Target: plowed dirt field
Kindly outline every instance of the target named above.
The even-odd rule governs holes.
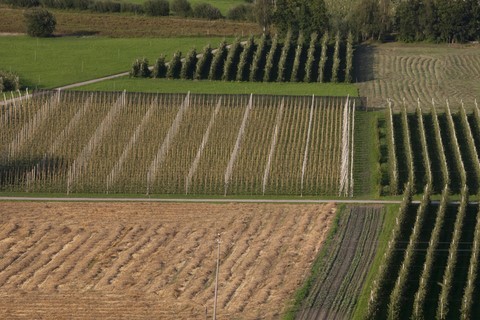
[[[219,290],[217,310],[218,319],[278,319],[289,301],[310,270],[311,264],[324,241],[336,209],[334,205],[210,204],[110,203],[56,203],[0,202],[0,319],[202,319],[212,317],[216,260],[216,237],[220,234],[220,259]]]

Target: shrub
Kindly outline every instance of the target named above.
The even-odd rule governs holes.
[[[261,70],[260,62],[263,60],[266,52],[266,36],[267,35],[263,34],[258,44],[255,52],[253,58],[250,71],[250,81],[257,81],[261,79],[261,77],[259,74]]]
[[[195,73],[196,65],[198,60],[197,57],[197,53],[195,48],[193,48],[187,55],[181,69],[181,73],[180,77],[183,79],[193,79],[194,73]]]
[[[19,7],[33,7],[41,5],[39,0],[6,0],[4,1],[7,5],[8,4]]]
[[[0,92],[5,91],[15,91],[20,89],[20,79],[18,75],[16,73],[12,72],[4,71],[0,70]]]
[[[227,53],[226,45],[227,47],[226,41],[222,41],[214,56],[210,67],[209,76],[209,80],[219,80],[222,74],[224,64]]]
[[[110,1],[94,1],[92,5],[90,7],[91,10],[102,13],[113,12],[111,13],[117,12],[121,12],[122,7],[121,4],[122,3]]]
[[[278,45],[278,35],[276,34],[273,38],[270,50],[266,59],[263,81],[267,82],[271,81],[273,65],[273,63],[275,55]]]
[[[209,43],[204,49],[202,53],[202,55],[197,63],[196,67],[195,76],[194,78],[198,80],[201,79],[205,79],[208,77],[210,68],[212,62],[213,56],[211,45]]]
[[[215,7],[208,3],[200,3],[193,7],[193,16],[196,18],[206,19],[210,20],[214,20],[223,18],[223,17],[219,9]]]
[[[192,9],[190,3],[186,0],[173,0],[171,4],[171,9],[174,13],[175,15],[183,17],[187,17],[192,15]]]
[[[222,79],[226,81],[230,80],[235,79],[235,72],[237,69],[237,64],[240,53],[241,49],[242,51],[242,47],[240,44],[240,39],[236,38],[230,47],[228,51],[228,53],[224,66],[223,74]]]
[[[305,67],[305,73],[304,82],[312,82],[313,67],[315,59],[315,51],[317,43],[318,36],[319,35],[315,32],[311,34],[311,36],[310,43],[307,55],[307,61]]]
[[[149,15],[150,16],[168,16],[170,11],[169,2],[166,0],[149,0],[144,3],[144,8],[145,14]]]
[[[227,19],[237,21],[255,21],[254,11],[253,9],[253,5],[247,4],[240,4],[230,9],[227,14]]]
[[[165,55],[161,55],[156,61],[153,70],[153,74],[151,75],[155,78],[166,78],[167,68],[165,64]]]
[[[180,78],[180,74],[182,66],[181,58],[181,54],[182,55],[180,51],[176,51],[178,52],[175,52],[170,63],[168,67],[167,73],[166,77],[172,79],[176,79]]]
[[[26,22],[27,28],[27,32],[30,36],[37,37],[46,37],[51,36],[54,30],[55,30],[56,22],[55,16],[45,9],[41,8],[32,8],[25,11],[24,15]]]
[[[286,36],[283,44],[282,51],[279,63],[278,64],[278,71],[277,82],[282,82],[286,80],[285,69],[286,71],[287,63],[288,63],[287,58],[290,50],[291,44],[292,35],[292,31],[289,29]]]
[[[254,37],[252,35],[248,40],[244,47],[240,57],[237,73],[236,80],[240,81],[247,80],[248,78],[249,70],[248,66],[252,64],[253,55],[255,47]]]
[[[151,72],[148,66],[148,61],[146,58],[138,59],[138,58],[133,62],[130,74],[131,77],[149,77],[151,73]]]

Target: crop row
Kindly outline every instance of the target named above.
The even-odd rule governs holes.
[[[295,39],[292,33],[288,32],[282,42],[276,35],[271,38],[264,35],[256,43],[253,36],[242,43],[238,37],[230,46],[224,40],[216,50],[212,50],[211,45],[207,45],[199,55],[195,48],[188,52],[183,60],[181,51],[176,52],[167,64],[164,55],[156,60],[153,70],[153,78],[163,78],[202,79],[232,81],[296,82],[353,82],[353,65],[354,53],[353,38],[350,34],[345,40],[338,32],[331,43],[328,32],[320,40],[316,33],[311,34],[308,40],[301,32]],[[147,59],[138,59],[133,62],[131,75],[137,77],[145,77],[150,76]]]
[[[453,193],[461,193],[463,186],[467,185],[470,192],[475,194],[480,191],[480,163],[478,155],[480,136],[477,131],[480,126],[478,114],[478,110],[474,107],[474,112],[468,113],[463,105],[459,107],[457,112],[453,113],[447,102],[444,112],[439,112],[434,104],[429,113],[424,113],[419,104],[416,109],[416,113],[407,113],[405,106],[399,114],[393,114],[391,105],[387,110],[386,117],[389,175],[388,182],[390,193],[394,195],[403,190],[403,184],[409,181],[414,188],[415,193],[420,193],[425,184],[431,184],[433,193],[440,193],[446,184]]]
[[[342,98],[235,95],[210,95],[99,93],[56,92],[38,95],[33,99],[24,100],[17,106],[10,105],[0,109],[0,173],[1,190],[36,192],[78,192],[172,194],[245,194],[351,195],[352,185],[353,112],[351,100]]]

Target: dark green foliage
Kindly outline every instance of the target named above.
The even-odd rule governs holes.
[[[171,9],[176,16],[187,17],[192,15],[192,9],[190,3],[186,0],[173,0],[171,3]]]
[[[295,51],[295,56],[292,69],[290,81],[294,82],[298,82],[299,80],[299,71],[302,54],[304,43],[304,38],[303,33],[300,33],[300,34],[297,40],[297,47]]]
[[[251,81],[258,81],[262,79],[260,73],[262,69],[263,65],[261,65],[261,61],[265,62],[266,58],[265,59],[267,46],[266,36],[267,35],[263,34],[258,44],[254,54],[253,56],[253,60],[251,64],[249,79]]]
[[[234,42],[231,45],[228,51],[228,54],[224,65],[224,69],[223,71],[222,80],[223,80],[227,81],[235,79],[235,73],[238,67],[238,62],[242,49],[239,38],[236,38]]]
[[[310,34],[314,32],[324,33],[328,28],[329,24],[327,9],[324,0],[278,0],[276,4],[276,9],[274,15],[274,21],[276,26],[281,33],[284,33],[290,30],[297,35],[301,30],[306,34]]]
[[[199,59],[196,65],[195,75],[194,78],[198,80],[200,79],[204,79],[208,78],[209,74],[210,67],[213,59],[212,49],[209,43],[204,49],[202,53],[202,55]]]
[[[149,0],[144,3],[144,10],[147,15],[152,16],[168,16],[170,11],[170,9],[168,0]]]
[[[194,74],[195,72],[197,61],[198,61],[197,57],[197,53],[195,48],[193,48],[193,49],[189,51],[182,66],[181,73],[180,77],[183,79],[193,79]]]
[[[165,78],[166,76],[167,71],[167,67],[165,63],[165,56],[163,55],[156,60],[153,70],[153,72],[152,74],[153,78]]]
[[[333,82],[339,82],[338,71],[339,73],[340,59],[340,35],[338,31],[335,39],[335,43],[333,59],[332,73],[331,80]]]
[[[325,73],[325,66],[328,58],[327,53],[328,48],[329,36],[328,32],[325,32],[322,38],[321,48],[321,52],[318,70],[318,76],[317,81],[323,83],[321,82],[325,82],[326,78]]]
[[[167,78],[174,79],[179,79],[182,66],[181,58],[182,54],[180,51],[176,51],[178,52],[175,52],[169,64],[167,72]]]
[[[353,38],[352,33],[349,33],[347,37],[346,48],[346,58],[345,77],[344,82],[346,83],[350,83],[352,82],[353,64],[353,54],[354,50],[353,45]]]
[[[141,77],[145,78],[150,76],[151,72],[149,68],[149,64],[147,59],[145,58],[140,59],[136,58],[132,65],[132,67],[130,73],[130,77]]]
[[[278,69],[277,82],[284,82],[286,78],[286,71],[288,60],[287,60],[291,47],[292,32],[293,31],[289,30],[286,36],[284,41],[280,58],[278,65]]]
[[[47,37],[52,35],[55,29],[56,24],[56,20],[53,14],[45,9],[41,8],[32,8],[25,11],[24,15],[27,28],[27,32],[29,36],[36,37]]]
[[[21,86],[20,83],[20,79],[18,75],[16,73],[7,71],[0,70],[0,92],[5,91],[14,91],[19,90]]]
[[[11,5],[21,7],[33,7],[41,5],[39,0],[5,0],[4,2]]]
[[[273,74],[274,60],[276,53],[278,45],[278,36],[277,34],[273,37],[271,46],[267,57],[266,60],[263,79],[264,82],[268,82],[272,80]]]
[[[122,7],[121,4],[122,3],[110,1],[95,1],[91,6],[90,8],[94,11],[102,13],[110,13],[121,12]]]
[[[312,80],[313,67],[315,60],[315,52],[317,44],[318,36],[319,35],[315,32],[311,34],[311,37],[308,51],[307,56],[307,60],[305,66],[305,73],[304,82],[311,82]]]
[[[255,21],[254,10],[254,9],[253,5],[249,4],[240,4],[230,9],[227,14],[227,19],[237,21]]]
[[[220,80],[222,76],[223,72],[223,69],[225,61],[227,54],[227,45],[225,41],[224,41],[220,43],[219,47],[215,53],[210,68],[208,79],[211,80]]]
[[[254,38],[252,35],[248,40],[246,44],[245,44],[239,60],[236,78],[237,81],[241,81],[248,80],[249,69],[248,66],[250,66],[252,62],[255,45]]]
[[[193,9],[193,16],[196,18],[206,19],[210,20],[214,20],[223,18],[223,17],[219,9],[215,7],[208,3],[200,3],[196,5],[195,5]]]

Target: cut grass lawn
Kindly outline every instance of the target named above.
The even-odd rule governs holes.
[[[251,94],[300,95],[337,96],[358,96],[358,90],[354,85],[348,84],[320,83],[280,83],[272,82],[268,83],[250,82],[201,81],[183,80],[153,79],[144,79],[123,77],[117,79],[105,81],[81,87],[76,90],[101,91],[121,91],[125,90],[129,92],[182,93],[212,93],[239,94]]]
[[[122,72],[128,71],[134,59],[138,57],[146,57],[152,62],[162,54],[166,54],[168,59],[177,49],[186,52],[193,47],[200,49],[210,42],[214,47],[224,38],[198,38],[118,39],[89,37],[85,38],[73,37],[33,39],[26,36],[9,36],[0,38],[0,69],[17,72],[25,85],[30,88],[51,88],[92,79]]]
[[[87,11],[64,11],[51,9],[50,11],[55,15],[57,22],[55,34],[60,35],[91,35],[115,37],[204,37],[225,36],[230,37],[254,34],[261,34],[261,29],[258,24],[254,23],[220,20],[188,19],[176,17],[151,17],[143,15],[136,15],[129,13],[112,13],[108,14],[94,13]],[[25,33],[26,29],[22,9],[8,7],[0,5],[0,32],[11,33]]]

